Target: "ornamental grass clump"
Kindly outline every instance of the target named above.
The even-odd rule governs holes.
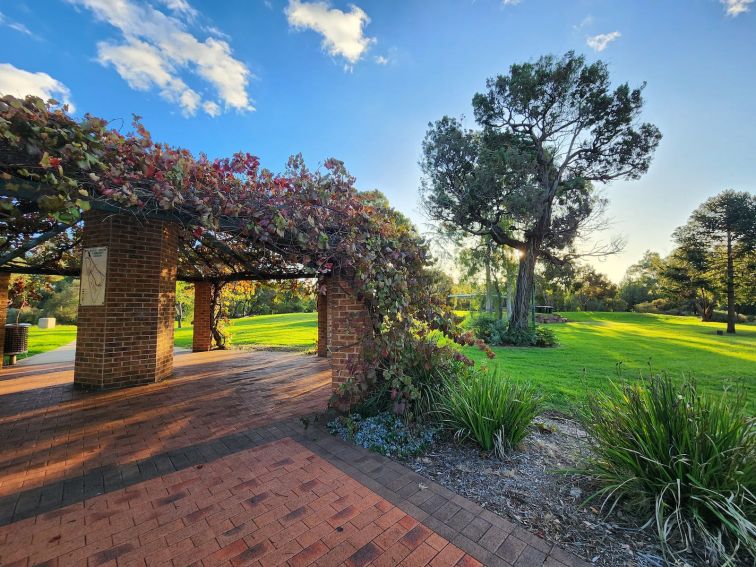
[[[458,438],[473,438],[484,450],[502,452],[516,448],[527,434],[528,428],[543,407],[543,397],[535,388],[527,384],[517,384],[503,377],[498,372],[470,367],[453,378],[445,380],[443,393],[439,399],[440,410],[448,427],[453,430]]]
[[[589,396],[585,414],[585,428],[594,441],[593,454],[583,471],[599,482],[601,488],[590,498],[600,498],[610,511],[620,503],[645,514],[648,526],[655,525],[665,554],[672,555],[681,552],[693,553],[711,564],[730,564],[736,556],[756,558],[756,498],[756,420],[747,414],[745,392],[712,396],[698,391],[694,381],[688,379],[678,386],[668,376],[649,376],[638,384],[616,385],[606,393]]]

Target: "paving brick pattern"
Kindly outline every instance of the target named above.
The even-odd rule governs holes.
[[[326,360],[285,353],[212,353],[183,354],[176,358],[177,377],[166,382],[118,392],[84,394],[72,390],[61,368],[49,373],[50,385],[18,368],[0,375],[0,565],[173,565],[350,565],[486,565],[570,567],[585,566],[584,562],[507,521],[390,460],[333,438],[315,420],[301,418],[323,408],[331,389]],[[18,382],[30,382],[26,390]]]
[[[349,566],[382,565],[481,565],[475,559],[295,441],[287,438],[225,457],[200,467],[194,467],[112,492],[23,521],[0,528],[3,565],[55,563],[61,567],[83,565],[190,565],[325,566],[345,564]]]

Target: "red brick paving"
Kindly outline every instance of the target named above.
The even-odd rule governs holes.
[[[7,369],[0,372],[0,565],[172,566],[189,565],[387,566],[400,565],[496,565],[565,567],[585,564],[573,556],[388,459],[334,439],[316,425],[305,432],[298,418],[323,410],[330,395],[331,374],[326,360],[289,353],[243,353],[226,351],[176,356],[176,376],[166,382],[113,392],[87,393],[73,390],[70,364]]]
[[[105,465],[126,463],[160,454],[171,448],[184,447],[251,427],[268,424],[273,416],[277,419],[323,411],[330,395],[330,371],[326,360],[293,353],[262,353],[241,354],[237,351],[214,351],[206,353],[186,353],[175,357],[175,377],[165,382],[116,391],[90,393],[73,390],[73,364],[19,367],[3,369],[0,378],[0,496],[44,485],[60,479],[78,475]]]
[[[192,467],[0,528],[0,564],[38,565],[48,561],[58,566],[79,565],[95,566],[210,565],[300,566],[345,564],[352,567],[370,565],[480,565],[477,561],[294,440],[287,438],[225,457],[199,468]]]

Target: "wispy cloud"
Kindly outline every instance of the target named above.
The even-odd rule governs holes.
[[[573,29],[577,31],[583,30],[593,24],[593,16],[589,15],[588,15],[579,23],[573,25]]]
[[[20,22],[10,20],[0,11],[0,25],[3,25],[20,33],[22,33],[31,37],[34,37],[34,35],[27,26]]]
[[[378,55],[374,57],[375,64],[376,63],[380,65],[387,65],[390,63],[390,59],[387,57],[382,55]]]
[[[376,39],[365,36],[364,28],[371,20],[361,8],[351,4],[349,13],[332,7],[327,1],[305,2],[298,0],[290,0],[285,11],[290,26],[296,29],[312,29],[323,36],[322,46],[330,55],[343,57],[348,63],[348,67],[358,62]]]
[[[502,0],[502,4],[510,6],[520,4],[521,0]]]
[[[0,68],[0,93],[21,97],[28,95],[36,95],[44,100],[55,99],[67,105],[72,113],[76,109],[72,103],[70,90],[62,83],[44,72],[32,72],[21,69],[7,63],[1,63]]]
[[[750,11],[750,4],[752,4],[754,0],[720,0],[720,3],[724,5],[727,16],[735,17],[739,15]]]
[[[198,16],[198,12],[185,0],[162,0],[171,15],[139,0],[67,0],[73,4],[91,10],[98,19],[116,28],[123,35],[119,39],[98,42],[98,60],[104,65],[112,65],[122,78],[134,89],[148,91],[156,88],[162,98],[179,106],[185,115],[192,116],[201,108],[210,116],[217,116],[222,110],[254,111],[247,89],[248,81],[251,75],[246,65],[233,57],[229,43],[219,37],[210,37],[202,41],[190,33],[188,23]],[[217,100],[208,99],[188,85],[181,75],[185,73],[196,75],[214,89]]]
[[[597,52],[601,52],[612,42],[621,37],[621,33],[618,31],[592,36],[586,38],[586,44]]]

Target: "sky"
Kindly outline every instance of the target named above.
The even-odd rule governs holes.
[[[357,0],[353,3],[340,0],[0,0],[0,93],[19,95],[30,93],[67,102],[76,117],[89,113],[108,119],[114,127],[129,130],[132,113],[140,115],[155,139],[218,158],[242,150],[256,154],[271,171],[283,170],[288,156],[301,152],[311,167],[333,156],[344,161],[362,190],[379,189],[422,229],[428,224],[419,207],[421,143],[429,123],[447,115],[465,118],[472,127],[471,97],[485,88],[485,79],[506,72],[510,65],[572,50],[608,62],[614,83],[646,84],[643,120],[657,124],[664,136],[648,174],[639,180],[601,186],[609,200],[610,229],[599,240],[622,234],[628,242],[623,253],[593,263],[617,282],[647,248],[665,254],[672,250],[671,234],[700,202],[726,188],[756,192],[756,1],[747,0]]]

